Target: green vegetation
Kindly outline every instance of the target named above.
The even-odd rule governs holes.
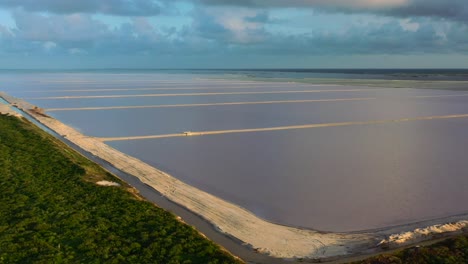
[[[468,263],[468,236],[459,236],[455,238],[451,238],[429,246],[415,247],[398,251],[396,253],[378,256],[358,263],[363,264],[398,264],[402,263],[415,264],[455,264]]]
[[[138,197],[130,188],[96,165],[68,148],[60,142],[26,121],[11,116],[0,116],[0,263],[200,263],[238,263],[239,261],[220,249],[217,245],[203,238],[196,230],[178,221],[175,216]],[[104,187],[96,185],[96,180],[104,180],[119,181],[122,187]]]

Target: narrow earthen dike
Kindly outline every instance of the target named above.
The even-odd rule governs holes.
[[[271,131],[293,130],[302,129],[348,126],[365,125],[374,125],[390,123],[398,123],[416,121],[423,121],[445,119],[468,118],[468,114],[459,114],[457,115],[452,115],[432,116],[409,118],[382,120],[359,121],[353,122],[322,123],[288,126],[259,128],[243,129],[225,130],[203,131],[192,131],[181,133],[170,134],[152,135],[144,136],[122,137],[95,138],[101,141],[123,141],[128,140],[151,139],[174,137],[194,136],[213,135],[225,134],[242,133],[264,132]]]

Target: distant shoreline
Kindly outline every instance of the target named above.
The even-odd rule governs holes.
[[[468,68],[223,68],[133,68],[86,68],[52,69],[37,68],[25,69],[21,68],[15,69],[5,69],[0,69],[0,74],[5,73],[18,73],[22,74],[33,73],[90,73],[94,72],[99,73],[177,73],[200,74],[220,74],[251,75],[255,77],[262,77],[274,78],[278,75],[295,74],[302,78],[335,78],[337,77],[341,79],[347,78],[358,79],[383,79],[388,80],[392,79],[409,80],[464,80],[468,81]]]

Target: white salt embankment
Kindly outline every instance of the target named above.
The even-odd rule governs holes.
[[[440,224],[426,227],[422,228],[418,228],[413,231],[404,232],[396,234],[391,235],[387,238],[381,241],[379,245],[387,247],[396,247],[409,245],[417,243],[430,237],[436,237],[443,234],[450,233],[452,234],[457,233],[461,233],[468,230],[468,221],[464,220],[463,221],[453,222],[455,223]]]

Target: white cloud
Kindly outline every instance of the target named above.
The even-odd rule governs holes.
[[[57,47],[57,44],[55,42],[49,41],[47,41],[42,44],[42,45],[46,51],[49,51]]]
[[[240,43],[246,43],[257,42],[262,40],[262,35],[257,33],[262,30],[263,24],[261,23],[249,21],[248,18],[254,18],[258,13],[258,11],[246,9],[241,10],[237,10],[236,12],[232,12],[228,10],[212,12],[217,22],[232,33],[233,41]]]
[[[11,31],[9,30],[8,29],[8,28],[2,25],[0,25],[0,37],[8,35],[12,35]]]
[[[142,17],[129,19],[119,24],[106,23],[98,16],[87,14],[58,15],[16,10],[12,14],[17,26],[13,28],[0,27],[0,53],[19,54],[39,54],[67,56],[84,54],[88,57],[103,58],[123,55],[141,57],[177,56],[182,57],[201,55],[223,58],[223,56],[252,56],[258,54],[265,56],[287,56],[296,57],[327,54],[339,55],[352,54],[419,54],[454,53],[467,54],[468,25],[448,20],[443,23],[436,19],[426,18],[404,18],[363,14],[334,14],[330,17],[328,12],[318,12],[321,17],[312,23],[307,24],[307,19],[285,22],[289,16],[297,15],[294,8],[286,11],[280,22],[272,20],[269,13],[274,11],[245,7],[201,6],[196,8],[189,14],[192,18],[192,24],[166,32],[158,26],[157,21]],[[313,27],[314,23],[329,23],[333,26]],[[304,26],[302,31],[287,31],[297,26]],[[279,24],[285,30],[274,30]]]
[[[407,31],[415,32],[420,28],[420,24],[416,22],[412,22],[412,20],[410,19],[402,19],[404,20],[400,20],[400,24],[403,29]]]

